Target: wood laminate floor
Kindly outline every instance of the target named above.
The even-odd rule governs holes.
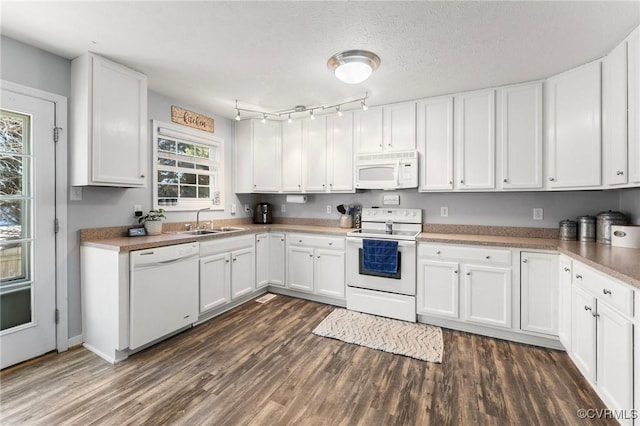
[[[83,348],[44,357],[0,372],[0,423],[4,425],[154,425],[165,424],[188,425],[461,425],[494,424],[530,425],[606,424],[603,420],[580,420],[576,413],[579,408],[605,408],[565,353],[444,329],[444,355],[442,364],[429,363],[316,336],[310,332],[334,307],[280,295],[264,305],[253,301],[137,354],[116,365],[111,365]]]

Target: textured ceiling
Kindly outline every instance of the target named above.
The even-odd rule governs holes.
[[[0,28],[4,35],[70,59],[90,50],[148,74],[150,89],[173,98],[185,104],[232,118],[235,98],[244,107],[271,111],[289,109],[296,105],[332,104],[369,93],[371,105],[382,104],[543,78],[603,56],[640,23],[640,1],[541,2],[404,2],[319,2],[313,1],[279,2],[264,1],[256,2],[117,2],[1,1]],[[327,59],[336,52],[354,48],[371,50],[382,58],[381,66],[367,82],[354,86],[339,82],[326,68]]]

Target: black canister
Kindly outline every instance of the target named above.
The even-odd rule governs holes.
[[[567,219],[567,220],[560,221],[559,226],[559,239],[567,241],[573,241],[577,240],[577,222],[572,220]]]
[[[592,216],[581,216],[577,218],[577,228],[578,240],[582,242],[595,242],[596,236],[596,218]]]
[[[600,212],[597,217],[596,242],[609,245],[611,244],[611,225],[626,225],[627,221],[626,216],[622,213],[609,210],[608,212]]]

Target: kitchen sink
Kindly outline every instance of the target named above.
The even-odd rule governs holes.
[[[216,227],[211,229],[202,229],[182,231],[177,231],[176,234],[191,235],[204,235],[224,233],[232,232],[236,232],[245,230],[244,228],[234,227]]]

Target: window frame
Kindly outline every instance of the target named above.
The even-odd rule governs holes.
[[[152,150],[153,173],[152,180],[152,203],[154,209],[162,208],[166,211],[194,211],[203,208],[209,208],[212,210],[221,211],[225,211],[225,161],[224,140],[215,136],[210,133],[156,120],[152,120],[152,125],[153,129]],[[207,146],[211,149],[217,150],[218,154],[217,156],[218,160],[207,160],[217,165],[216,180],[216,188],[219,193],[219,205],[214,204],[210,193],[210,198],[181,199],[178,195],[178,205],[160,205],[158,202],[158,173],[159,169],[158,160],[158,138],[172,139],[178,142],[184,142]]]

